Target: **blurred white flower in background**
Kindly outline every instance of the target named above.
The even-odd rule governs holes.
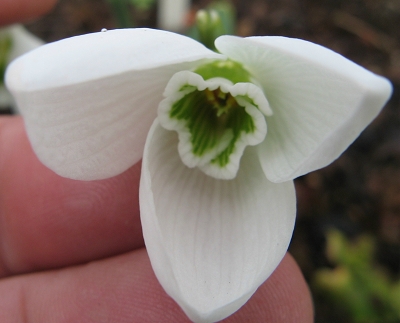
[[[44,42],[40,39],[28,31],[20,24],[16,24],[6,27],[0,28],[0,96],[0,110],[3,109],[12,108],[15,112],[15,104],[13,98],[5,87],[3,82],[5,69],[10,62],[23,54],[44,44]]]
[[[186,21],[186,18],[190,8],[190,0],[158,0],[158,25],[160,29],[174,31],[181,31],[185,25]]]

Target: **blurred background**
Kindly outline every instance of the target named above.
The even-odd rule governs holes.
[[[195,0],[187,1],[183,17],[175,17],[175,23],[161,22],[161,4],[151,0],[60,0],[53,11],[41,19],[25,25],[28,30],[46,42],[85,33],[127,26],[162,28],[193,34],[192,28],[197,10],[211,6],[220,10],[227,26],[227,32],[242,36],[261,35],[279,35],[305,39],[330,48],[372,71],[390,79],[395,87],[392,98],[379,116],[341,157],[330,166],[297,179],[296,184],[298,199],[298,216],[290,251],[298,262],[311,288],[315,305],[316,323],[379,323],[400,322],[400,0],[247,0],[217,1]],[[10,107],[2,106],[0,113],[11,113]]]

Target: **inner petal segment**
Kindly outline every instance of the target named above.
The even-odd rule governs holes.
[[[265,115],[270,113],[269,105],[261,89],[252,83],[248,82],[233,82],[228,78],[226,71],[214,73],[218,76],[207,78],[213,73],[207,68],[203,68],[204,76],[195,72],[185,71],[176,73],[169,82],[164,93],[165,99],[159,104],[158,115],[161,124],[165,129],[177,131],[179,138],[178,151],[184,164],[191,168],[198,167],[208,175],[220,179],[234,179],[239,167],[241,157],[247,145],[256,145],[264,140],[267,130]]]

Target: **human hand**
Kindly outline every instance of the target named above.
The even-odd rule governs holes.
[[[39,16],[47,11],[55,4],[56,0],[41,0],[37,1],[19,0],[0,0],[0,26],[28,20]]]
[[[105,322],[175,322],[190,322],[175,303],[166,295],[153,273],[144,246],[139,219],[138,196],[140,165],[136,165],[120,175],[110,179],[90,182],[75,181],[59,177],[40,163],[31,149],[20,117],[2,117],[0,124],[0,278],[0,322]],[[287,255],[273,274],[242,309],[223,322],[312,323],[312,309],[309,291],[300,271],[291,256]]]
[[[190,322],[175,302],[167,296],[154,275],[145,249],[139,220],[138,192],[140,173],[140,163],[118,176],[105,180],[88,182],[76,181],[59,177],[40,163],[31,149],[21,117],[2,117],[0,123],[0,322],[99,322]],[[246,322],[291,322],[312,323],[312,308],[310,294],[299,269],[291,257],[287,255],[271,277],[265,282],[244,307],[223,322]],[[18,10],[10,9],[12,4],[31,4],[28,0],[0,2],[0,20],[8,9],[11,16],[4,21],[16,21]],[[49,5],[50,1],[42,1],[43,8]],[[21,18],[28,18],[24,10]]]

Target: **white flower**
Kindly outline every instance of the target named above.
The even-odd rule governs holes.
[[[190,9],[190,0],[158,0],[158,24],[161,29],[177,31],[182,30],[185,26],[185,21],[187,16]]]
[[[340,155],[376,116],[391,94],[391,86],[389,82],[325,48],[302,40],[279,37],[246,37],[222,36],[215,41],[220,54],[214,53],[193,40],[173,33],[146,29],[125,29],[98,33],[71,38],[44,46],[15,61],[8,69],[6,81],[21,110],[33,148],[42,162],[61,176],[84,180],[102,179],[119,174],[143,158],[140,194],[140,205],[144,237],[154,271],[165,290],[194,322],[214,322],[227,317],[243,305],[276,268],[286,251],[292,234],[295,217],[295,194],[292,179],[327,165]],[[190,107],[200,100],[208,113],[223,114],[224,123],[212,115],[210,123],[194,117]],[[224,122],[239,110],[238,127]],[[207,140],[204,151],[196,151],[200,140]],[[228,162],[217,163],[222,153],[226,154]],[[194,125],[199,119],[203,129],[199,131]]]
[[[44,44],[43,41],[26,30],[23,26],[19,24],[15,24],[7,27],[0,28],[0,48],[3,42],[10,42],[10,47],[8,51],[4,53],[0,49],[0,66],[1,64],[1,60],[5,58],[5,63],[8,64],[13,60],[23,54],[40,46]],[[14,102],[11,96],[7,90],[4,86],[0,80],[0,108],[10,106],[14,106]],[[6,55],[6,57],[1,57],[2,54]],[[2,79],[2,74],[0,76]]]

